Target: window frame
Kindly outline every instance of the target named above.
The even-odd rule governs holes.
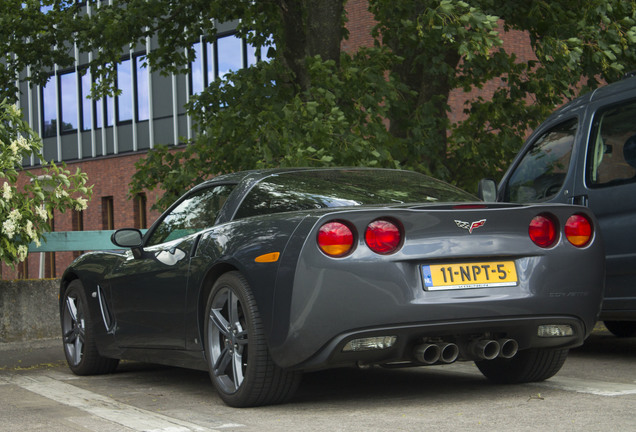
[[[503,196],[504,202],[543,202],[552,201],[563,189],[567,178],[570,174],[571,168],[577,162],[573,159],[576,152],[576,142],[582,126],[581,119],[577,116],[569,117],[549,126],[533,139],[530,145],[527,146],[525,151],[511,170],[505,181]],[[512,200],[511,193],[511,184],[523,163],[531,152],[536,149],[538,145],[544,142],[546,137],[559,129],[563,130],[570,123],[572,123],[570,127],[574,129],[571,135],[571,143],[569,151],[569,155],[568,164],[563,175],[563,179],[557,192],[551,195],[538,198],[536,196],[526,200]],[[535,176],[533,182],[539,177]],[[545,176],[545,171],[541,176]],[[547,187],[546,192],[550,189]]]
[[[602,127],[605,120],[604,116],[611,111],[629,106],[636,110],[636,98],[631,98],[597,108],[592,117],[590,125],[590,131],[587,143],[587,150],[584,170],[585,179],[584,179],[586,187],[590,189],[601,189],[609,187],[634,183],[636,182],[636,174],[630,178],[619,178],[613,179],[600,183],[593,181],[592,176],[594,168],[594,164],[597,140],[598,135]],[[636,127],[634,127],[633,133],[629,133],[632,138],[636,133]],[[612,149],[612,153],[603,153],[603,157],[606,154],[612,154],[616,150]],[[598,164],[600,168],[602,162]],[[624,145],[626,141],[622,143]]]

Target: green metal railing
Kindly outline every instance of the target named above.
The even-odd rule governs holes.
[[[35,243],[31,243],[28,250],[30,253],[37,252],[83,251],[110,250],[122,249],[111,242],[110,237],[116,231],[112,230],[99,230],[95,231],[70,231],[52,232],[45,234],[39,247]]]

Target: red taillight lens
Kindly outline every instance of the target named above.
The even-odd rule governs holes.
[[[341,257],[346,255],[352,251],[354,244],[354,235],[351,229],[346,224],[335,221],[326,223],[319,229],[317,241],[320,248],[326,255],[333,257]]]
[[[588,218],[580,214],[576,214],[569,217],[565,225],[565,235],[569,242],[575,246],[582,247],[588,244],[592,236],[592,225]]]
[[[532,241],[538,246],[546,248],[551,246],[556,242],[557,236],[557,228],[553,218],[547,215],[539,215],[534,217],[530,223],[529,230],[529,235]]]
[[[365,241],[370,249],[379,254],[391,254],[398,250],[402,242],[402,232],[396,223],[386,220],[381,219],[372,222],[368,225],[365,234]]]

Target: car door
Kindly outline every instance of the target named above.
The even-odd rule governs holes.
[[[594,212],[599,222],[606,250],[606,290],[603,310],[605,314],[629,310],[636,310],[636,94],[634,99],[610,103],[599,101],[591,104],[589,109],[592,114],[585,163],[585,170],[580,175],[582,181],[576,181],[574,195]]]
[[[571,186],[574,181],[576,170],[571,165],[577,158],[576,138],[580,135],[579,119],[576,115],[565,119],[561,119],[549,125],[537,134],[524,149],[502,181],[498,199],[507,202],[527,203],[532,202],[565,202],[571,190]]]
[[[113,330],[117,344],[123,348],[148,348],[185,349],[185,318],[190,262],[190,258],[195,251],[197,239],[201,231],[214,225],[219,212],[234,185],[219,185],[214,187],[199,189],[187,195],[162,216],[158,222],[150,229],[145,239],[142,252],[135,254],[130,250],[127,254],[127,259],[112,272],[106,280],[112,301],[112,309],[116,323]]]

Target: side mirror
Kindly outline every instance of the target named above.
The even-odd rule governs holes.
[[[132,228],[126,228],[115,231],[111,236],[111,242],[115,245],[119,247],[132,249],[133,255],[135,258],[139,258],[142,252],[143,236],[140,230]]]
[[[491,179],[480,179],[478,186],[478,197],[485,202],[496,202],[497,198],[497,192],[496,183]]]

